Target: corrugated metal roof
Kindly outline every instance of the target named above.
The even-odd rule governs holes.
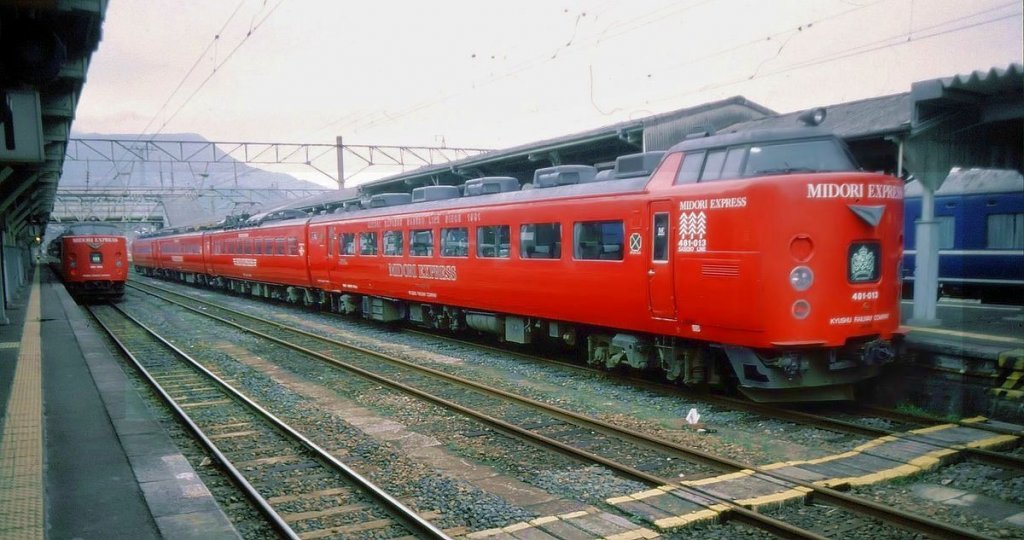
[[[964,90],[988,96],[1011,92],[1019,93],[1024,92],[1024,64],[1014,63],[1005,68],[992,68],[986,71],[977,70],[967,74],[960,74],[950,77],[939,79],[943,88],[951,89]]]
[[[937,191],[935,195],[957,195],[995,193],[1017,193],[1024,192],[1024,177],[1016,170],[979,168],[971,168],[967,169],[955,168],[949,174]],[[905,197],[920,197],[922,193],[922,188],[919,181],[913,180],[907,183],[905,190]]]
[[[566,151],[599,155],[601,160],[612,160],[619,155],[639,151],[641,137],[649,128],[669,126],[692,117],[699,118],[701,123],[719,127],[738,118],[776,114],[772,111],[739,95],[731,98],[633,120],[624,121],[569,135],[529,143],[513,147],[480,154],[442,165],[429,166],[371,182],[359,187],[369,191],[378,192],[384,186],[413,181],[458,170],[497,164],[509,165],[513,161],[532,160],[530,156],[543,156],[549,152]],[[583,147],[608,144],[607,152],[583,152]]]
[[[305,208],[322,208],[360,199],[358,188],[346,188],[309,196],[298,200],[289,201],[274,207],[269,208],[266,212],[271,212],[288,209]]]
[[[893,133],[909,131],[912,110],[910,93],[901,93],[828,106],[826,120],[820,125],[846,140],[880,136]],[[733,132],[765,129],[794,128],[802,125],[797,117],[805,111],[798,111],[776,116],[763,118],[733,125],[719,132]]]

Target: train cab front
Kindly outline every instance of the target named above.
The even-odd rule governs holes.
[[[776,233],[763,238],[764,279],[775,285],[766,289],[765,341],[757,347],[724,347],[742,392],[757,401],[821,401],[854,399],[854,385],[878,375],[881,366],[895,360],[902,338],[900,325],[903,189],[901,180],[881,174],[837,173],[800,175],[774,185],[776,207],[801,210],[780,213],[773,220]]]

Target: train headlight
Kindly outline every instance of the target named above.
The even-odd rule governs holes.
[[[813,283],[814,277],[813,271],[808,266],[798,266],[793,268],[789,277],[791,286],[797,291],[805,291],[810,288]]]
[[[791,312],[793,317],[799,320],[805,319],[810,315],[811,308],[810,304],[805,300],[798,300],[792,304]]]

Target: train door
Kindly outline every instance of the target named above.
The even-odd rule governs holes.
[[[674,291],[674,279],[672,250],[671,201],[664,200],[651,202],[649,215],[651,224],[649,237],[650,245],[648,265],[649,299],[649,305],[652,317],[663,319],[674,319],[676,315],[676,303]]]
[[[333,228],[311,224],[308,229],[309,243],[307,247],[307,259],[309,275],[312,282],[317,288],[329,288],[329,278],[330,270],[334,262],[334,253],[330,238]]]

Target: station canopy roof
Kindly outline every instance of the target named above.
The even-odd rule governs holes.
[[[54,203],[72,122],[92,55],[101,39],[101,26],[107,5],[107,0],[54,0],[46,1],[13,0],[0,3],[0,97],[11,111],[11,121],[3,124],[4,149],[0,149],[0,225],[8,232],[23,232],[29,224],[42,225],[47,222]]]
[[[481,154],[442,165],[426,167],[361,185],[358,190],[364,195],[391,192],[409,192],[412,188],[430,185],[460,185],[469,179],[487,176],[514,176],[522,183],[531,181],[535,169],[564,164],[580,164],[610,167],[618,156],[646,151],[664,150],[696,130],[715,130],[742,121],[774,115],[773,111],[739,96],[727,99],[635,120],[621,122],[578,133]]]

